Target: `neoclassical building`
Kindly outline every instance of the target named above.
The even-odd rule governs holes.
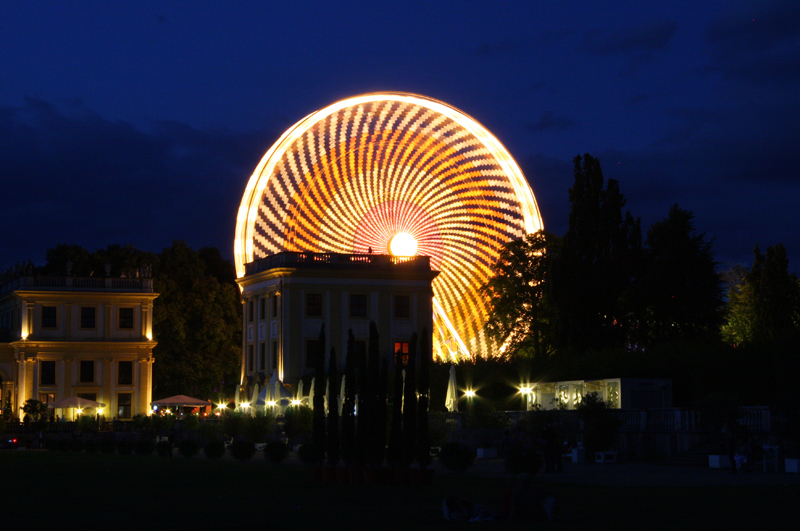
[[[22,417],[21,408],[27,399],[36,399],[46,403],[74,396],[86,398],[106,404],[105,410],[101,412],[107,419],[130,419],[134,414],[150,412],[154,340],[152,330],[154,292],[152,278],[44,277],[23,274],[0,285],[0,377],[2,384],[0,399],[4,407],[9,397],[14,417]],[[72,415],[73,411],[60,411],[61,415]]]
[[[246,264],[246,274],[238,279],[244,304],[243,323],[242,379],[244,383],[262,385],[276,371],[279,380],[293,387],[303,376],[313,372],[313,354],[324,324],[326,353],[335,348],[340,366],[344,367],[349,329],[355,337],[354,353],[357,357],[366,353],[371,321],[377,324],[381,353],[389,359],[392,352],[407,352],[413,334],[427,331],[429,346],[433,320],[431,281],[439,274],[431,268],[428,256],[399,257],[388,254],[353,254],[282,252]]]

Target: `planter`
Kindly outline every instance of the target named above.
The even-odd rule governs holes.
[[[800,465],[800,459],[796,458],[785,458],[785,471],[788,473],[792,473],[796,474],[800,473],[798,469]]]
[[[729,456],[725,455],[712,454],[708,456],[710,468],[719,469],[731,468],[731,464]]]

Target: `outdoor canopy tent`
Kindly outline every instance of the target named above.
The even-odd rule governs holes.
[[[47,409],[66,408],[102,408],[106,406],[106,404],[83,398],[77,397],[71,397],[51,402],[47,404]]]
[[[184,395],[178,395],[151,402],[151,407],[156,406],[160,408],[168,407],[200,407],[211,406],[213,403]]]

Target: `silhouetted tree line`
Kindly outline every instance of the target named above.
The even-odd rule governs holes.
[[[487,330],[499,343],[509,338],[506,357],[527,358],[535,377],[553,379],[632,377],[673,377],[677,396],[690,403],[707,393],[736,389],[753,401],[753,391],[765,400],[776,400],[775,383],[779,372],[797,367],[797,356],[788,350],[800,332],[800,286],[796,275],[788,273],[788,261],[783,245],[771,246],[763,256],[756,246],[753,267],[736,266],[722,274],[718,273],[711,239],[695,229],[693,213],[675,205],[643,235],[640,220],[624,209],[626,202],[615,179],[604,180],[599,161],[588,154],[574,158],[574,183],[569,190],[570,212],[567,232],[561,237],[542,231],[506,244],[495,266],[495,275],[483,288],[491,307]],[[723,296],[727,284],[727,302]]]

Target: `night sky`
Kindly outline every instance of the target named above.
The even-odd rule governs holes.
[[[629,209],[646,227],[665,216],[674,202],[696,214],[696,228],[713,238],[721,269],[732,263],[752,264],[752,246],[786,245],[793,270],[800,269],[800,5],[796,0],[773,2],[690,1],[652,2],[436,2],[430,0],[383,2],[5,2],[0,9],[0,183],[2,187],[0,270],[24,259],[42,265],[47,247],[73,242],[91,250],[121,243],[156,252],[179,238],[194,247],[217,246],[231,259],[236,211],[248,179],[263,154],[284,130],[310,113],[347,96],[380,90],[414,92],[445,101],[477,119],[502,141],[527,175],[548,230],[562,236],[567,228],[573,156],[587,152],[600,159],[606,179],[618,179]]]

